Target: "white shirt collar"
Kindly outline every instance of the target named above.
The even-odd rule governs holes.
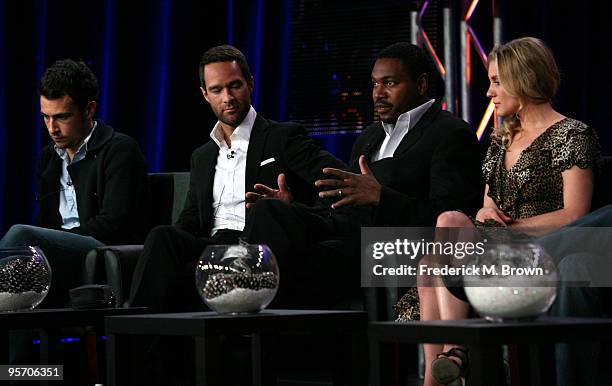
[[[395,128],[408,131],[414,127],[429,108],[433,105],[435,101],[434,99],[430,99],[430,100],[415,108],[400,115],[397,120],[396,124],[391,124],[382,122],[383,128],[387,136],[391,135]]]
[[[257,114],[254,108],[250,105],[250,109],[243,121],[235,128],[230,138],[231,138],[232,148],[248,148],[248,144],[252,130]],[[210,134],[211,139],[215,142],[220,149],[224,149],[228,148],[224,138],[221,126],[221,122],[217,121]]]

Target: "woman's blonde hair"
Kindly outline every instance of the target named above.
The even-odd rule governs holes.
[[[552,53],[545,43],[539,39],[531,37],[526,37],[513,40],[505,44],[495,46],[488,57],[489,64],[497,62],[499,80],[504,88],[510,95],[519,99],[519,111],[528,103],[539,104],[550,102],[558,89],[560,81],[560,75]],[[520,122],[517,116],[505,117],[503,124],[493,132],[493,136],[499,138],[506,149],[511,145],[513,136],[520,128]]]

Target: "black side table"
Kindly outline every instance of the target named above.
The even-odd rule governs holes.
[[[9,364],[8,339],[8,331],[16,329],[40,329],[40,365],[59,364],[58,351],[59,329],[69,327],[84,327],[89,326],[93,327],[95,332],[104,333],[104,317],[111,315],[143,314],[148,310],[144,307],[136,308],[120,308],[86,309],[79,310],[70,308],[48,309],[36,309],[28,311],[0,312],[0,364]]]
[[[280,334],[295,333],[320,334],[336,334],[344,352],[343,358],[339,358],[340,365],[337,371],[342,385],[367,385],[367,313],[358,311],[265,310],[256,314],[222,315],[212,312],[136,315],[132,316],[114,316],[106,318],[107,348],[107,382],[112,386],[122,383],[116,379],[117,353],[116,346],[121,335],[161,335],[192,336],[195,341],[195,377],[197,385],[216,386],[224,381],[218,371],[216,349],[221,335],[252,335],[251,356],[253,372],[253,384],[269,386],[277,383],[274,356],[280,354],[275,352],[273,343]]]
[[[555,343],[586,341],[612,341],[612,319],[594,318],[571,318],[541,317],[535,321],[525,322],[492,323],[482,319],[471,319],[447,321],[435,321],[398,323],[392,322],[372,322],[369,326],[371,385],[380,385],[381,375],[380,349],[384,342],[430,343],[453,343],[467,345],[470,357],[470,386],[502,384],[500,379],[503,375],[501,344],[535,345],[549,345]],[[531,379],[527,382],[533,385],[547,384],[546,380],[532,368]]]

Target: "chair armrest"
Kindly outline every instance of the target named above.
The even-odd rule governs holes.
[[[128,300],[133,273],[137,262],[143,248],[143,245],[119,245],[117,246],[109,246],[99,247],[89,252],[86,256],[84,264],[84,282],[87,284],[108,284],[112,289],[116,299],[118,307],[124,306],[124,302]]]
[[[106,281],[102,258],[98,258],[98,248],[93,249],[86,254],[85,259],[83,265],[83,284],[94,284],[103,283]]]
[[[129,298],[130,288],[135,267],[144,245],[123,245],[121,246],[111,246],[103,247],[103,253],[107,283],[114,289],[116,289],[117,305],[122,306]]]

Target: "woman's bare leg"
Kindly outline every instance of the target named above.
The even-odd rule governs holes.
[[[417,286],[419,296],[420,318],[422,320],[440,320],[440,315],[439,308],[437,301],[437,296],[436,291],[438,287],[433,286],[432,283],[424,283],[428,279],[423,278],[423,282],[419,277],[420,285]],[[438,384],[431,375],[430,366],[431,362],[435,359],[436,355],[442,351],[444,345],[438,344],[424,344],[423,347],[424,351],[425,375],[423,386],[433,386]]]
[[[438,277],[419,277],[417,282],[420,305],[421,320],[445,320],[462,319],[468,316],[469,305],[452,295],[444,285],[443,281]],[[431,375],[431,364],[439,353],[448,350],[457,345],[449,344],[444,345],[436,344],[424,344],[425,374],[425,378],[423,386],[435,386],[439,385]],[[460,212],[444,212],[438,217],[437,221],[436,228],[474,228],[471,220],[464,214]],[[423,264],[436,264],[429,255],[422,259]]]

